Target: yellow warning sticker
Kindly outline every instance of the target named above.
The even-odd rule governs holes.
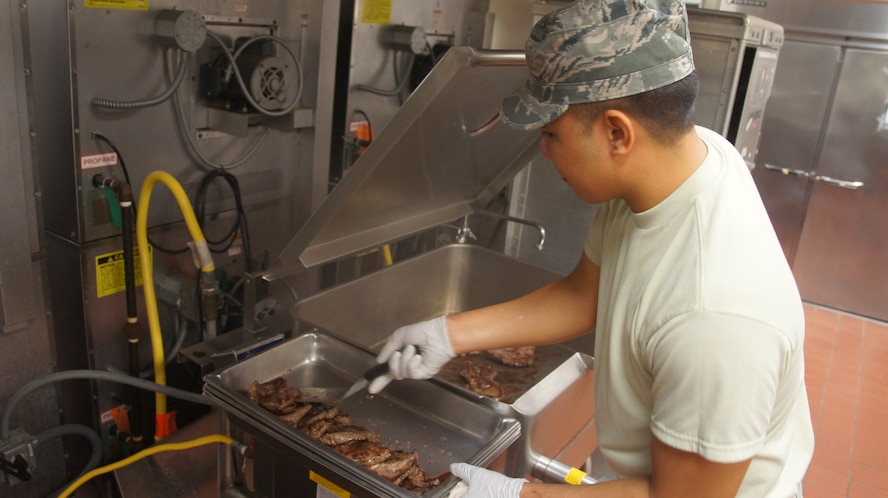
[[[116,252],[104,254],[96,256],[96,279],[97,297],[101,298],[107,296],[126,290],[125,280],[124,255],[122,250]],[[142,285],[142,278],[141,265],[138,247],[134,247],[134,273],[136,286]],[[153,248],[149,245],[148,248],[150,254]]]
[[[352,495],[347,491],[312,471],[310,471],[309,478],[321,486],[318,490],[318,497],[325,496],[343,498],[348,498]],[[322,495],[322,489],[326,492]]]
[[[129,10],[149,10],[149,0],[84,0],[85,7],[90,8],[122,9]]]
[[[362,0],[360,6],[360,22],[368,24],[390,24],[392,0]]]

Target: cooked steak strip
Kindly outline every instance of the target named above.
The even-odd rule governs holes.
[[[263,397],[259,402],[260,405],[274,413],[288,413],[295,410],[295,405],[300,395],[298,388],[287,388]]]
[[[393,482],[418,462],[418,454],[415,452],[409,452],[401,450],[394,450],[389,458],[383,462],[372,465],[368,468],[373,472],[390,481]]]
[[[333,424],[325,420],[320,420],[315,423],[311,425],[301,426],[300,428],[307,433],[308,436],[315,440],[319,440]]]
[[[488,350],[487,353],[491,356],[507,366],[522,367],[532,366],[535,358],[535,346],[521,346]]]
[[[288,387],[286,380],[281,377],[279,377],[263,383],[254,380],[248,389],[248,396],[252,402],[257,403],[264,397],[284,389]]]
[[[312,406],[311,404],[300,404],[302,405],[295,406],[293,411],[289,413],[278,415],[278,418],[290,425],[294,427],[297,427],[300,420],[311,410]]]
[[[404,487],[406,482],[412,482],[413,479],[423,479],[425,474],[422,470],[417,464],[413,464],[392,482],[396,485]]]
[[[431,478],[427,476],[425,472],[418,467],[415,468],[419,471],[410,474],[400,485],[406,489],[422,493],[440,484],[440,481],[436,478]]]
[[[498,400],[504,397],[505,393],[503,387],[496,379],[497,371],[493,366],[472,361],[468,361],[463,364],[459,374],[466,380],[468,388],[476,393],[493,398]]]
[[[366,467],[383,462],[391,456],[391,451],[375,442],[367,440],[355,441],[334,447],[334,449],[341,454],[361,465]]]
[[[319,441],[329,446],[335,446],[345,444],[350,442],[367,440],[377,443],[378,439],[374,433],[365,427],[350,425],[331,425],[319,439]]]
[[[295,404],[301,392],[296,388],[289,387],[285,379],[279,377],[264,383],[253,382],[248,389],[248,395],[253,402],[276,414],[282,414],[289,413],[295,410]]]
[[[348,414],[344,413],[336,406],[319,403],[298,403],[299,390],[288,386],[286,380],[280,377],[264,383],[253,382],[246,393],[251,401],[274,413],[282,421],[301,430],[309,436],[380,476],[403,488],[421,493],[439,484],[437,479],[429,478],[419,465],[417,452],[413,451],[391,450],[379,444],[377,435],[368,428],[352,425]]]
[[[338,407],[334,406],[319,404],[313,404],[312,410],[300,424],[300,427],[305,426],[311,426],[322,420],[332,420],[340,414],[340,411]]]

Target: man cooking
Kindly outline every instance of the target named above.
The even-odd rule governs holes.
[[[603,464],[594,474],[616,478],[588,486],[534,483],[465,464],[453,464],[452,472],[468,483],[467,497],[603,496],[712,497],[801,497],[801,482],[813,453],[814,440],[804,380],[804,315],[797,287],[744,160],[729,142],[714,132],[694,125],[693,116],[698,83],[691,52],[687,16],[682,2],[674,0],[588,0],[573,3],[542,18],[532,30],[526,46],[529,80],[502,103],[503,118],[511,127],[541,130],[540,149],[582,201],[602,204],[585,241],[583,255],[572,274],[513,301],[410,325],[397,329],[377,357],[380,363],[389,362],[389,373],[369,386],[376,393],[393,379],[432,377],[455,355],[479,350],[563,342],[594,330],[596,427]]]

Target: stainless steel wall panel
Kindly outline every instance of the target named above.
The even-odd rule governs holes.
[[[540,236],[537,230],[521,224],[508,223],[506,246],[507,253],[526,261],[552,269],[562,274],[568,274],[575,268],[582,255],[584,241],[599,206],[581,201],[561,177],[554,165],[542,155],[538,155],[514,180],[512,194],[512,215],[539,223],[546,229],[546,242],[541,252],[536,246]]]
[[[381,24],[362,15],[361,8],[365,2],[352,2],[351,45],[340,49],[349,55],[347,71],[347,88],[342,89],[339,95],[346,100],[342,108],[345,116],[336,116],[333,123],[339,125],[339,137],[354,137],[354,131],[349,129],[350,122],[363,120],[361,115],[354,113],[356,108],[365,112],[377,134],[387,126],[409,93],[407,88],[402,95],[384,96],[356,89],[359,84],[383,90],[394,90],[399,82],[409,77],[410,51],[395,50],[389,40],[392,28],[399,25],[416,26],[423,29],[430,46],[441,44],[450,46],[461,45],[482,48],[486,26],[484,25],[488,2],[481,0],[449,0],[445,2],[429,0],[392,0],[389,24]],[[346,169],[350,166],[349,155],[345,150],[349,145],[341,140],[334,140],[343,150],[334,152],[333,159],[343,164],[333,166]]]
[[[161,9],[195,10],[209,18],[207,29],[223,36],[235,37],[274,34],[287,42],[297,55],[306,52],[301,49],[304,23],[308,22],[307,2],[254,2],[238,18],[242,23],[233,27],[219,24],[234,14],[233,2],[193,1],[188,3],[153,1],[149,11],[98,9],[77,5],[69,16],[74,99],[72,104],[76,135],[73,154],[75,164],[84,155],[108,151],[107,147],[92,138],[93,131],[100,131],[113,140],[126,157],[132,182],[137,187],[152,170],[163,169],[176,177],[189,193],[193,192],[207,168],[197,164],[181,136],[179,120],[172,99],[156,107],[122,111],[99,108],[89,102],[95,97],[127,101],[155,97],[169,87],[169,72],[176,66],[154,35],[154,20]],[[244,204],[248,205],[310,192],[308,186],[294,185],[300,148],[298,131],[273,131],[249,162],[232,171],[240,179]],[[186,116],[198,147],[204,156],[219,164],[229,164],[245,155],[264,129],[251,129],[244,138],[209,130],[201,134],[195,130],[207,128],[211,120],[206,103],[198,95],[198,66],[209,61],[215,42],[208,37],[202,49],[197,52],[181,91]],[[171,198],[158,190],[157,202],[153,201],[148,221],[151,226],[178,221],[183,218]],[[82,240],[94,240],[117,233],[111,225],[92,219],[84,192]],[[95,171],[80,171],[75,188],[88,190]],[[208,204],[211,213],[234,208],[229,196],[227,201]],[[313,78],[315,66],[309,66],[304,78]],[[276,46],[281,57],[288,60],[287,52]]]
[[[0,51],[0,67],[16,69],[0,74],[0,115],[8,117],[0,122],[0,161],[4,162],[0,170],[0,183],[4,195],[0,195],[0,231],[3,235],[0,241],[0,333],[7,333],[24,328],[37,315],[37,301],[43,297],[34,286],[31,253],[39,250],[33,243],[29,228],[37,224],[34,214],[32,190],[25,188],[25,178],[31,172],[29,142],[26,132],[27,128],[24,72],[21,62],[21,45],[13,42],[12,20],[7,16],[4,21],[4,46],[8,49]]]
[[[81,205],[76,187],[77,173],[73,161],[73,122],[70,97],[70,73],[68,55],[68,26],[66,5],[60,2],[31,1],[26,3],[27,18],[22,24],[27,31],[24,36],[28,59],[24,62],[31,72],[30,97],[34,155],[34,160],[40,172],[40,189],[44,206],[44,225],[46,229],[73,239],[77,238],[81,232],[79,222]]]
[[[0,159],[0,204],[2,241],[0,245],[0,373],[0,406],[7,407],[9,398],[22,386],[53,371],[53,346],[49,334],[50,319],[46,307],[45,256],[39,205],[36,193],[30,136],[28,105],[26,89],[30,81],[30,67],[25,64],[27,53],[21,42],[22,31],[27,31],[27,6],[19,2],[6,2],[0,5],[0,99]],[[5,474],[0,476],[0,494],[26,498],[46,496],[66,482],[61,440],[57,438],[37,445],[30,469],[36,477],[32,481],[8,486]],[[25,397],[11,413],[10,428],[35,436],[58,425],[58,404],[53,390],[42,390]]]

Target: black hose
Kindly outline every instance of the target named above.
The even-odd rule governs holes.
[[[92,180],[94,186],[110,188],[116,194],[121,210],[121,232],[123,251],[126,311],[126,322],[124,326],[124,334],[128,343],[128,348],[130,375],[138,378],[140,370],[139,365],[139,344],[141,333],[141,327],[138,320],[138,314],[135,275],[135,255],[133,240],[134,225],[133,206],[133,191],[130,183],[107,177],[101,174],[95,174]],[[135,441],[140,442],[142,437],[141,403],[139,393],[135,388],[130,388],[129,397],[132,408],[132,414],[131,435]]]
[[[138,314],[135,275],[135,254],[133,242],[134,222],[132,204],[132,199],[129,199],[124,207],[125,202],[121,199],[122,217],[122,232],[124,256],[125,287],[127,322],[124,327],[126,337],[128,342],[129,372],[131,376],[138,378],[140,373],[139,362],[140,353],[139,348],[141,329],[138,318]],[[130,434],[136,442],[140,442],[142,438],[142,423],[140,394],[135,387],[131,387],[128,394],[132,408],[131,415]]]
[[[200,226],[204,229],[206,214],[206,197],[209,186],[216,178],[223,178],[230,187],[235,200],[237,215],[236,220],[226,234],[214,241],[204,232],[208,245],[219,245],[226,244],[221,248],[211,248],[211,252],[222,253],[228,250],[234,242],[236,234],[240,231],[242,235],[244,256],[245,273],[252,273],[252,259],[250,241],[246,215],[243,206],[239,182],[234,175],[222,169],[215,169],[207,172],[202,178],[195,195],[195,214]]]

